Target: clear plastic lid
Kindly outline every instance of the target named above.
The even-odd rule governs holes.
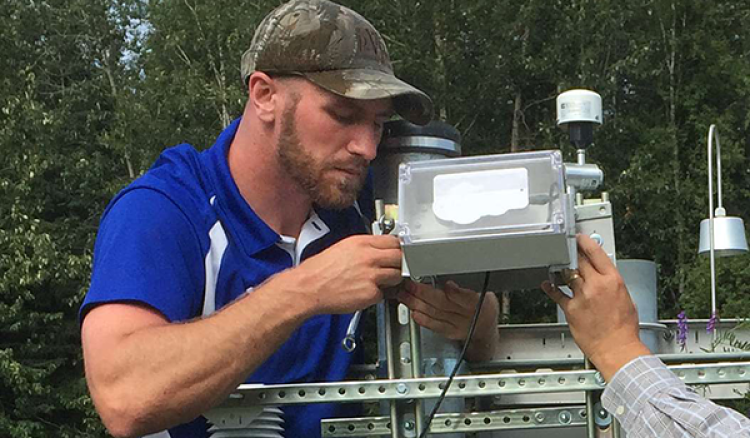
[[[401,164],[399,171],[399,235],[405,244],[471,237],[525,233],[559,233],[565,231],[566,204],[562,199],[564,192],[564,170],[560,151],[533,152],[424,161]]]

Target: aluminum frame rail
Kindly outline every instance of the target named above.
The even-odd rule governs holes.
[[[587,420],[588,414],[586,404],[548,408],[517,409],[437,415],[430,429],[430,434],[441,434],[461,432],[480,432],[484,431],[583,426],[589,426],[592,422]],[[457,390],[449,390],[448,396],[484,396],[522,392],[533,393],[601,390],[606,385],[597,371],[566,372],[508,374],[462,377]],[[691,385],[728,384],[745,382],[750,383],[750,362],[731,363],[676,365],[668,367],[685,383]],[[360,418],[324,420],[320,425],[323,438],[362,436],[377,436],[392,433],[389,417],[365,417]],[[593,413],[596,426],[595,436],[620,436],[609,413],[598,402]],[[588,430],[587,435],[592,437],[592,431]],[[493,383],[498,388],[489,388]],[[472,389],[469,383],[476,384]]]
[[[430,428],[430,433],[435,434],[479,432],[483,431],[565,427],[586,425],[586,405],[574,405],[570,406],[547,408],[502,410],[459,414],[455,413],[447,414],[437,414]],[[355,418],[344,420],[322,420],[321,429],[323,438],[346,437],[376,436],[387,435],[391,433],[391,426],[389,417],[371,417],[367,418]]]
[[[444,376],[412,379],[351,381],[320,383],[270,385],[241,385],[220,407],[244,407],[262,405],[289,405],[315,403],[373,402],[387,400],[418,400],[438,397],[447,380]],[[547,393],[604,390],[605,383],[600,373],[594,370],[564,371],[457,376],[445,397],[473,397],[523,393]],[[750,383],[750,361],[731,363],[671,365],[670,369],[687,384],[703,384]]]

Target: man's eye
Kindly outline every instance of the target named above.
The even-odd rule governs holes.
[[[342,124],[351,125],[349,124],[353,124],[357,121],[356,120],[354,116],[336,113],[333,113],[333,116],[336,121]]]

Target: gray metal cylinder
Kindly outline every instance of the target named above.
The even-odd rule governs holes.
[[[565,163],[565,170],[566,184],[579,190],[591,191],[597,188],[602,184],[604,176],[603,171],[595,164],[577,164]]]
[[[374,199],[382,199],[387,204],[396,204],[398,200],[398,168],[401,163],[439,159],[461,155],[460,135],[456,129],[446,123],[434,121],[424,126],[417,126],[402,120],[387,122],[384,128],[383,138],[378,148],[378,155],[371,165],[374,178]]]
[[[658,323],[657,277],[656,262],[645,260],[631,259],[629,260],[618,260],[617,267],[626,283],[629,292],[637,308],[640,322],[653,323]]]

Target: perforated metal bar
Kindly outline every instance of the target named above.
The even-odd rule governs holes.
[[[582,426],[586,425],[586,408],[582,405],[548,408],[503,410],[460,414],[437,414],[430,429],[430,434],[462,433],[509,429],[522,429]],[[388,417],[371,417],[362,418],[323,420],[321,424],[321,430],[323,438],[363,436],[375,436],[389,434],[391,425]]]
[[[242,385],[222,406],[284,405],[331,402],[367,402],[385,400],[403,400],[433,398],[438,397],[447,379],[443,377],[431,378],[342,382],[261,386]],[[603,389],[605,385],[599,373],[593,370],[457,376],[446,397],[467,397],[527,393],[545,393],[586,391]],[[670,367],[686,384],[712,384],[750,382],[750,361],[739,363],[684,365],[676,365]]]

